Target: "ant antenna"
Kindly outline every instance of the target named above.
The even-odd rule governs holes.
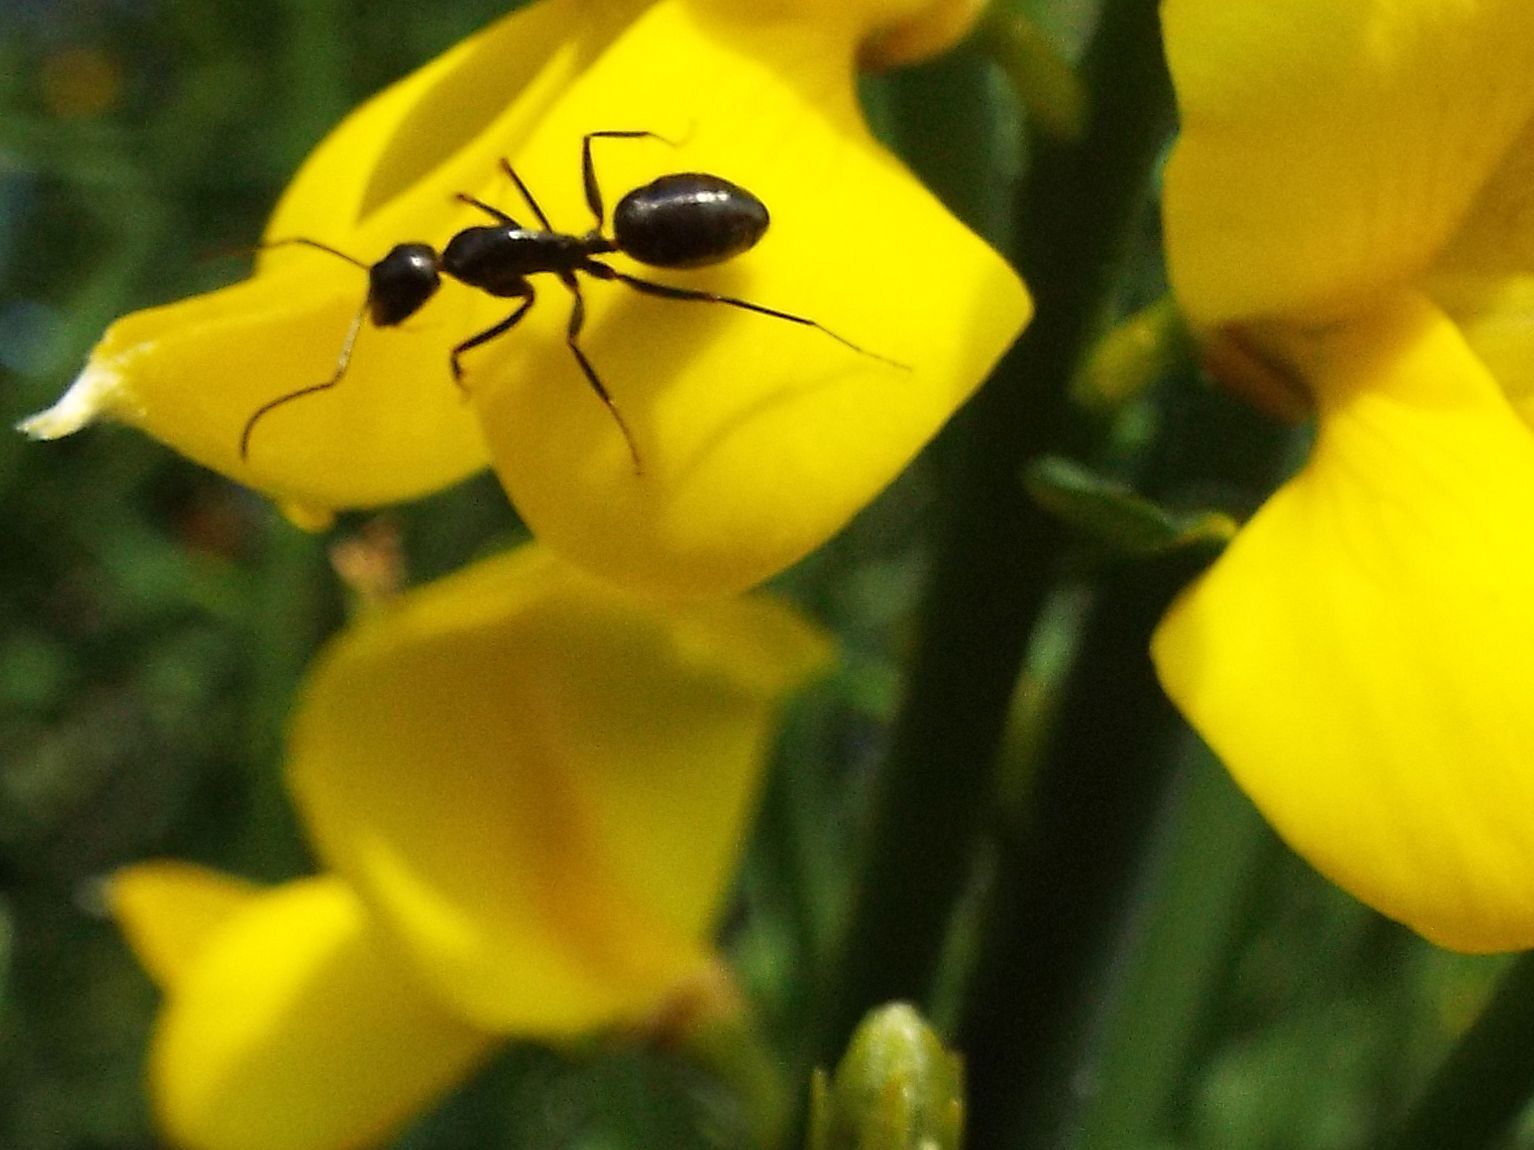
[[[290,246],[303,246],[329,254],[365,271],[370,270],[370,265],[338,249],[319,241],[306,237],[287,237],[274,240],[264,241],[255,245],[255,250],[261,251]]]
[[[339,383],[347,370],[354,346],[369,308],[369,301],[365,299],[352,320],[341,349],[334,374],[326,381],[289,392],[265,403],[255,410],[248,418],[242,429],[239,446],[239,452],[242,462],[248,462],[251,436],[258,421],[273,410],[294,400],[332,388]]]
[[[248,462],[251,437],[258,422],[271,411],[296,399],[332,388],[338,384],[347,370],[354,346],[371,305],[371,290],[351,322],[344,340],[333,376],[321,383],[307,386],[282,395],[261,405],[247,419],[242,429],[239,444],[239,455],[242,462]],[[286,237],[257,244],[256,251],[291,246],[302,246],[329,254],[365,271],[371,271],[371,265],[322,242],[306,237]]]

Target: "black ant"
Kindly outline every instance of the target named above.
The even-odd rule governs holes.
[[[639,453],[624,417],[577,342],[586,314],[577,272],[622,283],[642,293],[663,298],[723,304],[818,329],[854,351],[905,368],[859,347],[812,319],[718,293],[660,284],[621,271],[593,257],[618,252],[652,267],[681,269],[719,264],[756,246],[770,224],[766,205],[751,192],[721,177],[702,173],[665,174],[621,197],[613,212],[611,237],[603,234],[605,211],[593,164],[591,142],[598,138],[650,138],[671,142],[653,131],[592,131],[582,138],[582,169],[585,197],[596,223],[585,235],[556,231],[508,159],[500,163],[539,222],[539,229],[526,228],[510,215],[463,192],[455,198],[488,214],[496,223],[466,227],[451,238],[440,254],[427,243],[400,243],[372,265],[305,236],[271,241],[262,248],[301,245],[334,255],[368,272],[369,290],[344,339],[334,374],[326,381],[286,393],[260,406],[247,420],[240,435],[240,457],[247,460],[253,428],[267,413],[293,400],[335,387],[345,375],[364,318],[379,327],[395,327],[414,315],[439,290],[442,273],[493,296],[521,300],[510,316],[453,347],[449,361],[453,378],[462,387],[462,354],[508,332],[524,317],[535,301],[535,290],[527,276],[554,273],[575,298],[567,329],[567,343],[592,388],[612,415],[624,437],[637,474],[641,471]]]

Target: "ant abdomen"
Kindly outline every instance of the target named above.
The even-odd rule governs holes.
[[[687,268],[721,263],[754,247],[770,225],[766,205],[749,191],[721,177],[702,173],[666,174],[622,196],[613,213],[614,236],[619,250],[650,267]]]

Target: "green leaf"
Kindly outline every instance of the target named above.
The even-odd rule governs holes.
[[[1075,529],[1115,552],[1139,556],[1157,555],[1195,546],[1224,547],[1239,526],[1230,515],[1216,510],[1176,511],[1157,504],[1135,493],[1129,488],[1062,457],[1046,456],[1029,465],[1024,482],[1033,500]]]

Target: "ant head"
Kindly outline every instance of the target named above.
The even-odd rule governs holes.
[[[424,243],[400,243],[369,269],[368,309],[372,322],[379,327],[396,326],[412,316],[435,294],[440,285],[437,254],[434,248]]]
[[[768,227],[769,215],[764,203],[749,191],[722,178],[704,173],[679,173],[662,176],[622,197],[613,212],[614,239],[621,251],[646,265],[668,268],[685,268],[717,264],[744,252],[759,242]]]

